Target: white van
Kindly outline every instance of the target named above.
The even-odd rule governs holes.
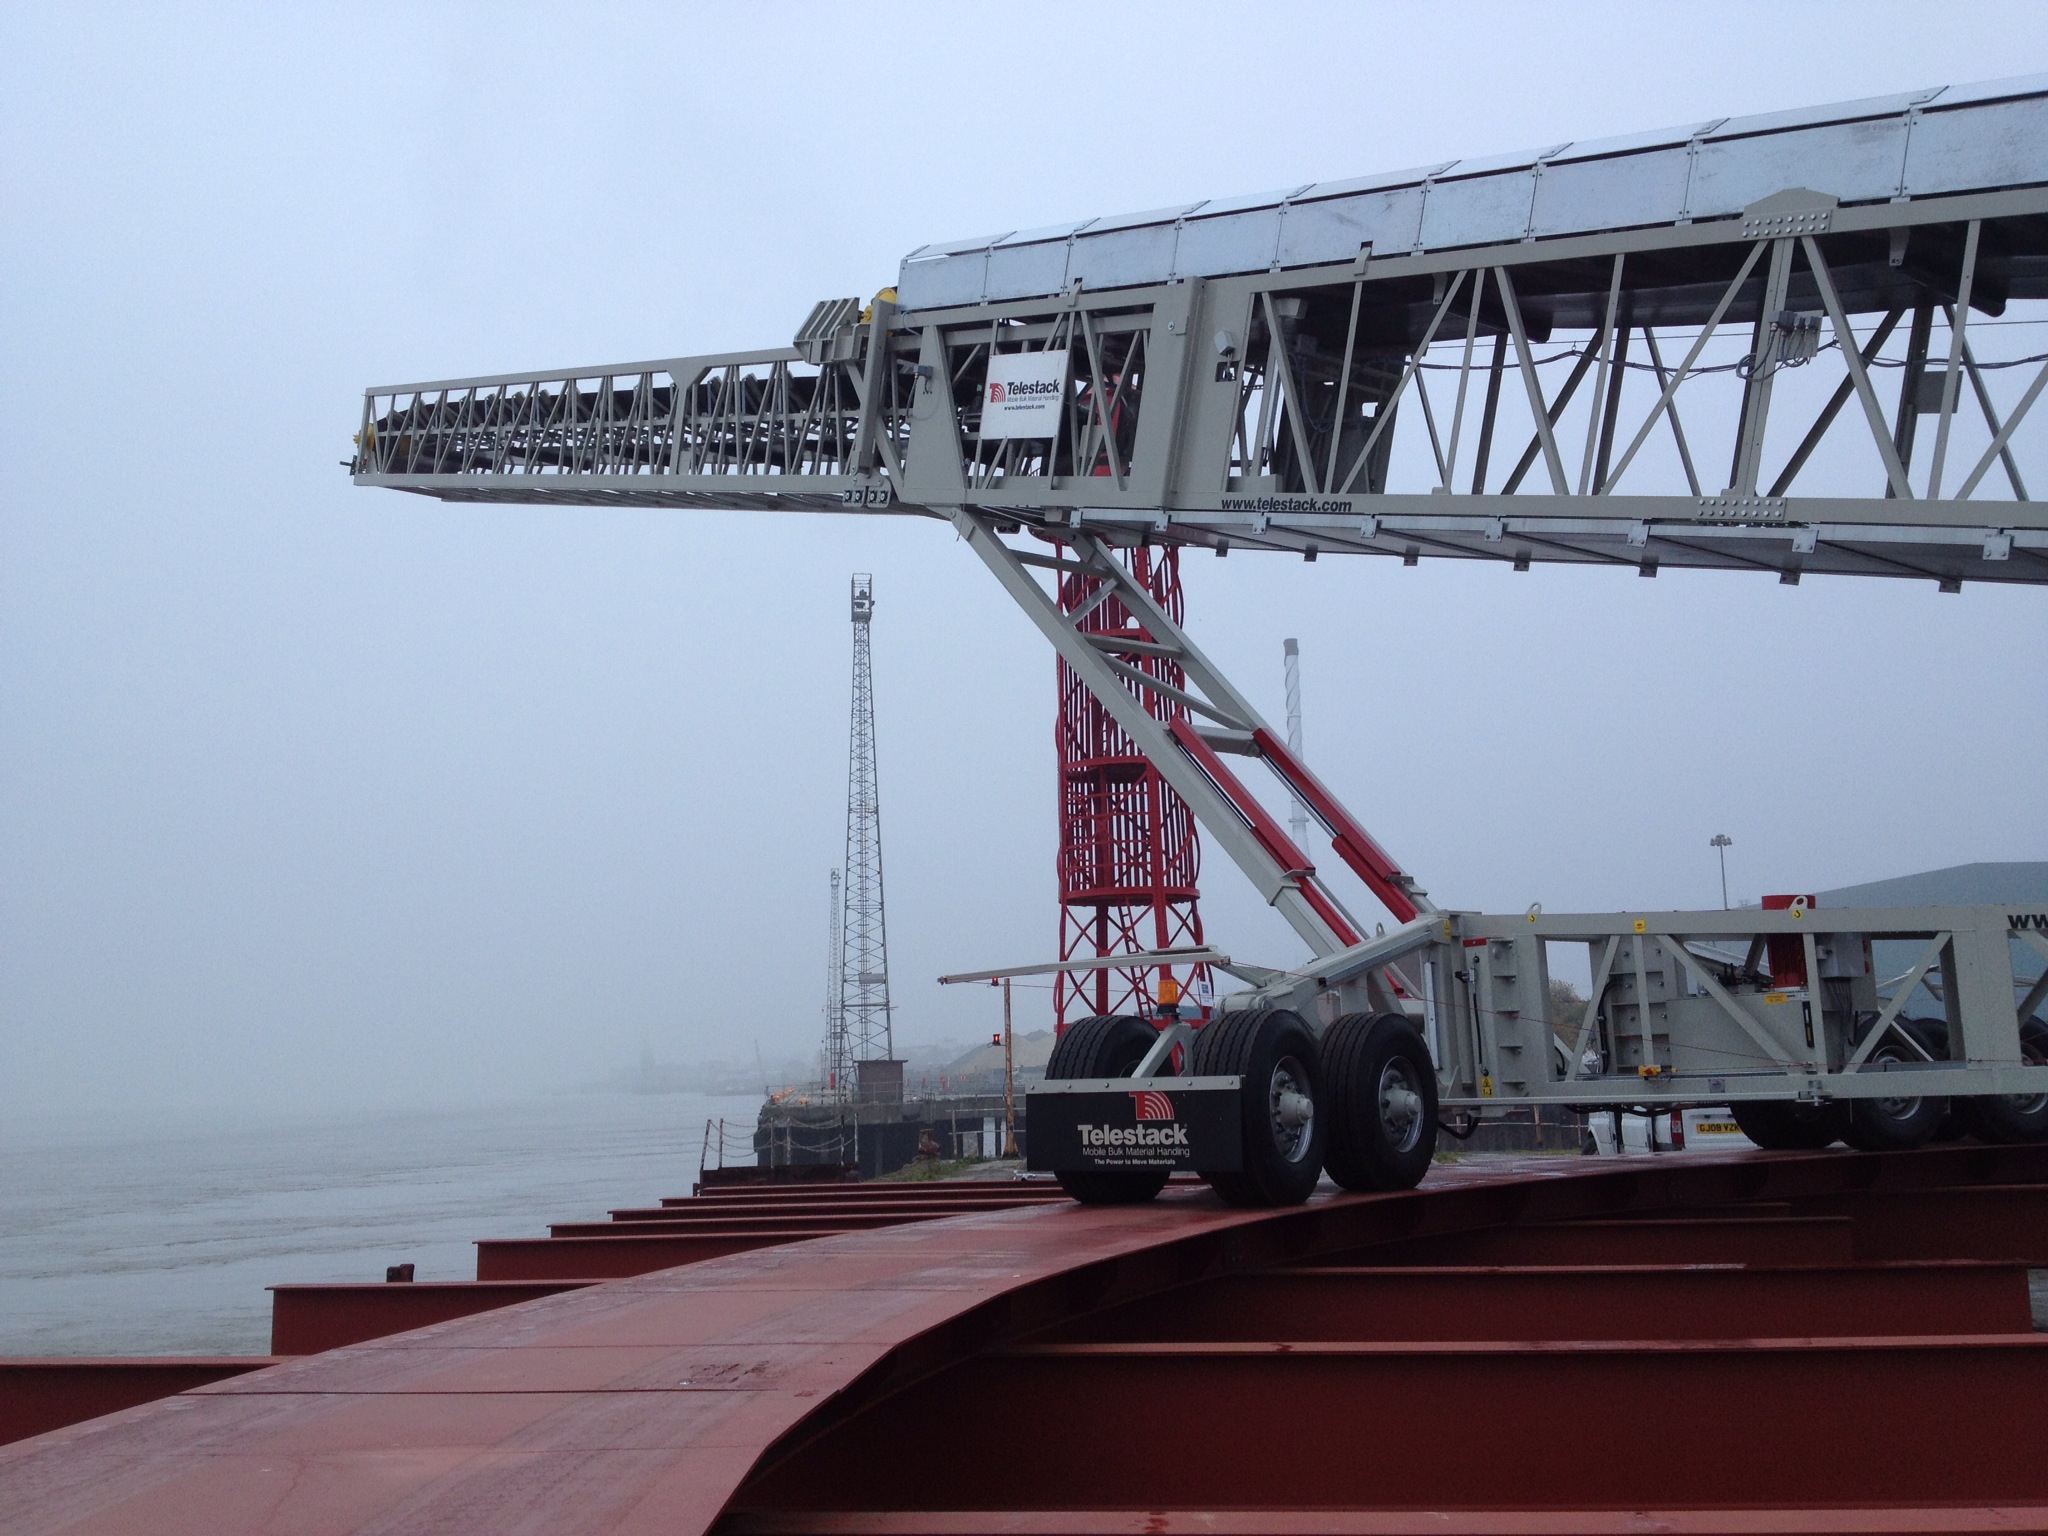
[[[1587,1116],[1584,1152],[1590,1155],[1623,1155],[1725,1149],[1748,1149],[1756,1146],[1741,1131],[1727,1106],[1651,1112],[1596,1112]]]

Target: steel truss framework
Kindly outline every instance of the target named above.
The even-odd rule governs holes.
[[[1365,928],[1316,874],[1313,863],[1224,763],[1220,753],[1262,758],[1330,833],[1335,851],[1388,909],[1404,922],[1432,909],[1427,897],[1291,753],[1250,701],[1215,667],[1108,541],[1085,529],[1074,531],[1060,554],[1005,544],[994,518],[962,510],[955,528],[1052,644],[1064,668],[1088,687],[1111,720],[1317,955],[1328,956],[1356,945]],[[1087,628],[1090,616],[1113,599],[1128,616],[1118,635],[1105,636]],[[1049,572],[1058,586],[1051,591],[1035,576]],[[1159,663],[1170,663],[1177,680],[1169,681]]]
[[[1631,1096],[1643,1102],[1784,1097],[1788,1077],[1806,1099],[1948,1094],[1971,1072],[1974,1093],[2039,1093],[2048,1083],[2048,1067],[2028,1063],[2018,1030],[2048,1000],[2048,976],[2038,976],[2048,943],[2017,910],[1993,906],[1812,910],[1797,905],[1780,911],[1573,915],[1461,916],[1456,948],[1433,946],[1429,1014],[1447,1100],[1478,1110],[1492,1097],[1592,1104],[1613,1099],[1617,1078],[1637,1077]],[[1588,946],[1593,1000],[1571,1017],[1558,1016],[1548,994],[1548,948],[1560,943]],[[1922,980],[1941,976],[1940,1056],[1906,1023],[1904,1011]],[[1904,976],[1884,979],[1871,969],[1869,943],[1906,939],[1917,959]]]
[[[353,467],[358,481],[454,500],[879,511],[945,516],[1053,644],[1060,660],[1318,958],[1292,974],[1231,965],[1266,1001],[1405,1009],[1481,1042],[1486,1005],[1461,1002],[1460,947],[1495,936],[1443,915],[1304,767],[1125,563],[1132,550],[1182,547],[1471,558],[1522,568],[1548,562],[1769,571],[1790,583],[1809,573],[2048,583],[2048,514],[2028,496],[2028,419],[2048,383],[2048,355],[1992,355],[1981,320],[2048,295],[2048,137],[1965,131],[1980,90],[1938,121],[1915,104],[1864,137],[1904,156],[1874,180],[1839,157],[1749,153],[1750,202],[1711,208],[1687,191],[1673,218],[1649,197],[1547,237],[1532,213],[1496,238],[1298,261],[1276,235],[1268,268],[1092,269],[1053,292],[948,303],[821,303],[787,350],[370,390]],[[2039,1092],[2048,1068],[2020,1066],[2011,945],[1954,941],[2021,917],[1984,908],[1965,920],[1931,910],[1858,916],[1868,930],[1942,941],[1944,986],[1980,999],[1951,1040],[1985,1076],[1957,1092]],[[1329,834],[1334,851],[1401,926],[1372,938],[1223,760],[1231,754],[1263,758]],[[1053,436],[1029,443],[982,432],[989,358],[1016,350],[1063,353],[1068,377]],[[1763,1062],[1760,1094],[1879,1095],[1855,1031]],[[1622,920],[1691,976],[1690,937],[1733,933],[1723,913],[1570,919],[1597,948]],[[1519,1078],[1488,1069],[1481,1077],[1553,1098],[1613,1097],[1614,1083],[1565,1082],[1532,1067]],[[1684,143],[1686,189],[1729,153],[1699,136]],[[1089,635],[1090,605],[1116,600],[1129,616],[1128,634]],[[1526,211],[1542,201],[1542,156],[1507,179]],[[1753,1039],[1772,1019],[1718,1005],[1705,1011]],[[1816,1039],[1835,1011],[1808,956]],[[1777,934],[1786,918],[1752,913],[1744,935]],[[2048,87],[2004,93],[2047,112]]]
[[[356,446],[355,472],[370,483],[427,486],[447,500],[568,500],[584,504],[614,504],[836,508],[855,467],[899,464],[904,413],[895,373],[839,358],[806,365],[798,349],[779,349],[540,374],[459,380],[371,391]],[[742,494],[755,481],[775,481],[758,500]],[[511,485],[525,490],[511,499],[490,490]]]
[[[1057,739],[1060,805],[1060,959],[1202,947],[1203,939],[1198,907],[1199,841],[1189,808],[1099,702],[1090,684],[1059,658]],[[1163,655],[1117,594],[1115,586],[1087,573],[1069,573],[1058,582],[1060,608],[1091,645],[1130,668],[1176,688],[1186,681],[1177,660]],[[1056,972],[1053,1009],[1059,1027],[1090,1015],[1118,1013],[1154,1014],[1153,971],[1136,966]],[[1183,604],[1176,550],[1139,547],[1122,552],[1122,564],[1160,607],[1178,622]],[[1142,689],[1138,696],[1154,718],[1171,720],[1184,712],[1170,696]],[[1177,979],[1192,993],[1209,977],[1206,965],[1198,962]]]
[[[878,301],[813,365],[795,349],[373,390],[366,398],[356,479],[454,500],[894,511],[943,515],[970,506],[1057,537],[1086,526],[1122,543],[1490,560],[1517,568],[1553,561],[1615,565],[1650,575],[1665,566],[1920,577],[1943,583],[2048,581],[2048,516],[2029,496],[2030,416],[2048,382],[2048,359],[1989,355],[1972,319],[2048,296],[2048,189],[2027,189],[1855,207],[1795,188],[1734,219],[1116,290],[913,313]],[[1070,381],[1057,437],[1028,442],[980,437],[980,403],[990,352],[1049,349],[1070,357]]]
[[[853,649],[847,821],[839,971],[837,1035],[857,1071],[860,1063],[893,1058],[892,1004],[889,983],[870,630],[874,605],[872,576],[862,573],[851,578]]]

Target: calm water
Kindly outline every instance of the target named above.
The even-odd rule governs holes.
[[[0,1129],[0,1354],[264,1353],[269,1345],[269,1284],[288,1281],[382,1281],[386,1264],[413,1261],[419,1279],[474,1279],[473,1239],[545,1234],[550,1220],[602,1219],[607,1209],[690,1192],[707,1117],[751,1127],[759,1098],[595,1093],[559,1096],[515,1106],[394,1112],[294,1124],[69,1137],[32,1129]]]

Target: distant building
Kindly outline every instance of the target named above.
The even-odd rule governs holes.
[[[2048,903],[2048,861],[2034,862],[1979,862],[1819,892],[1821,902],[1829,906],[1861,906],[1988,903],[2029,905]]]
[[[2025,905],[2048,911],[2048,861],[2027,862],[1978,862],[1814,893],[1823,907],[2001,904]],[[1903,976],[1916,962],[1921,946],[1908,939],[1874,942],[1873,959],[1881,983]],[[2013,945],[2015,979],[2031,984],[2048,964],[2031,946]],[[1940,1015],[1943,1006],[1924,983],[1916,989],[1905,1010],[1910,1015]]]

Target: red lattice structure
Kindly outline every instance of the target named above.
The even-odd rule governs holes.
[[[1199,838],[1192,814],[1063,660],[1058,666],[1059,852],[1060,958],[1068,959],[1198,945],[1203,936],[1198,907]],[[1058,974],[1055,989],[1056,1026],[1096,1014],[1128,1013],[1151,1018],[1162,969],[1134,968]],[[1185,612],[1177,550],[1138,546],[1123,556],[1132,572],[1177,625]],[[1120,600],[1111,597],[1096,607],[1079,625],[1087,633],[1153,641]],[[1182,667],[1169,659],[1130,653],[1119,658],[1176,686],[1185,685]],[[1060,581],[1062,610],[1073,613],[1094,595],[1096,582],[1072,573]],[[1183,988],[1182,1018],[1196,1018],[1196,990],[1208,981],[1207,966],[1196,966],[1175,977]],[[1181,714],[1179,706],[1153,696],[1147,706],[1162,720]]]

